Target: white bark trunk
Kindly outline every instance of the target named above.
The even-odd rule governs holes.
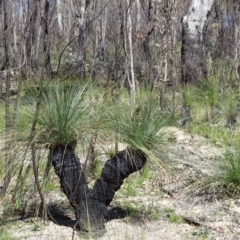
[[[59,27],[60,33],[61,35],[63,32],[63,24],[62,9],[62,4],[61,0],[57,0],[57,19]]]
[[[127,30],[128,34],[129,50],[130,65],[131,73],[131,85],[130,83],[131,91],[131,98],[133,110],[135,107],[135,102],[136,88],[135,81],[134,70],[133,57],[132,40],[132,26],[131,11],[131,7],[129,3],[131,1],[127,0],[126,0],[127,8]]]
[[[84,51],[84,39],[85,21],[85,14],[86,2],[85,0],[81,0],[80,2],[79,15],[79,36],[78,40],[79,44],[78,61],[79,65],[79,73],[81,76],[82,69],[83,69]]]
[[[102,42],[101,44],[102,46],[101,45],[102,49],[101,52],[103,60],[106,60],[107,55],[106,50],[106,40],[105,42],[106,37],[106,33],[107,19],[108,10],[108,6],[106,6],[104,15],[103,15],[101,20],[102,20],[101,38]]]
[[[139,32],[141,27],[141,8],[140,1],[138,0],[136,0],[136,8],[137,14],[136,12],[137,18],[137,20],[136,25],[137,23],[136,27],[136,31]]]
[[[190,82],[196,81],[200,80],[207,75],[207,69],[203,38],[204,26],[207,19],[208,12],[210,11],[213,4],[214,0],[192,0],[190,5],[188,14],[183,18],[182,27],[182,71],[182,82],[186,84]]]
[[[234,38],[235,43],[234,54],[234,60],[235,72],[238,83],[238,90],[240,94],[240,84],[239,67],[239,55],[240,47],[239,32],[239,28],[236,23],[235,27]]]
[[[207,20],[207,15],[211,8],[214,2],[214,0],[191,0],[191,2],[188,13],[183,19],[183,23],[187,23],[191,34],[195,36],[199,35],[197,34],[203,32],[203,28],[206,20]]]

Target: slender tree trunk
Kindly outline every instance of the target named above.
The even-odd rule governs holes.
[[[214,0],[192,0],[190,5],[188,14],[183,18],[182,25],[182,48],[181,52],[182,70],[182,82],[185,83],[197,81],[206,76],[207,72],[206,60],[204,46],[204,40],[203,36],[204,32],[204,25],[207,19],[208,12],[210,11],[213,4]]]
[[[29,18],[27,21],[25,32],[26,36],[25,56],[27,69],[26,68],[27,72],[37,71],[35,70],[37,69],[36,52],[38,47],[36,46],[38,41],[37,40],[39,34],[37,34],[36,27],[38,15],[38,11],[39,5],[40,0],[38,0],[32,1],[28,0],[28,12]]]
[[[106,6],[105,9],[105,11],[101,19],[101,57],[102,61],[106,61],[107,57],[106,39],[106,32],[107,22],[108,6]]]
[[[49,1],[47,0],[45,0],[44,5],[44,11],[42,23],[43,33],[43,45],[44,61],[44,65],[47,76],[50,77],[52,76],[51,60],[50,57],[50,49],[49,32],[49,22],[48,24],[49,16]]]
[[[136,27],[136,31],[137,33],[140,32],[141,26],[141,13],[142,9],[141,7],[140,0],[136,0],[136,20],[137,18]]]
[[[149,44],[151,36],[154,31],[154,23],[153,6],[153,2],[154,1],[150,0],[148,2],[147,20],[147,32],[146,36],[143,41],[143,46],[144,56],[146,60],[148,66],[148,70],[149,74],[147,74],[147,81],[150,82],[151,78],[151,76],[154,82],[153,72],[157,70],[155,69],[153,69],[153,62],[152,55],[151,53]],[[153,85],[153,82],[152,83]]]
[[[61,0],[57,0],[57,18],[59,29],[59,35],[61,36],[63,32],[63,23],[62,8],[62,4]]]
[[[234,67],[235,73],[237,80],[239,94],[240,92],[240,75],[239,77],[240,71],[239,57],[240,53],[240,25],[239,27],[240,21],[240,11],[237,11],[237,6],[239,5],[238,1],[234,1],[234,8],[233,6],[234,12],[234,47],[233,51],[234,59]]]
[[[130,67],[131,77],[131,81],[129,81],[131,91],[131,95],[132,109],[135,109],[135,105],[136,91],[135,76],[134,71],[133,54],[132,34],[132,23],[131,4],[129,0],[126,0],[127,16],[127,29],[128,37],[129,49]]]
[[[87,1],[83,0],[80,3],[79,20],[79,32],[78,43],[79,47],[78,52],[78,60],[79,68],[78,66],[79,72],[80,77],[82,74],[83,69],[84,65],[84,41],[85,43],[84,39],[85,23],[85,14],[86,2]]]
[[[3,33],[4,37],[3,38],[4,53],[5,57],[2,69],[6,71],[6,95],[4,96],[5,104],[5,133],[6,137],[5,156],[5,173],[3,191],[4,194],[7,190],[11,180],[10,169],[12,159],[11,158],[11,149],[9,141],[8,142],[11,132],[12,122],[10,110],[10,104],[9,100],[10,94],[10,86],[11,88],[10,79],[10,72],[9,74],[10,68],[9,47],[9,33],[8,35],[9,27],[9,20],[7,0],[3,0],[3,28],[4,26]]]
[[[52,149],[49,154],[49,159],[53,164],[55,171],[59,178],[62,190],[68,198],[69,201],[75,210],[75,215],[80,229],[89,230],[87,231],[104,228],[104,224],[108,217],[107,207],[112,201],[116,191],[121,187],[123,180],[129,176],[132,173],[141,169],[146,161],[146,155],[140,150],[127,149],[117,153],[114,157],[108,160],[105,164],[100,177],[95,183],[93,189],[89,189],[83,172],[82,171],[80,162],[75,153],[74,146],[68,146],[59,146]]]

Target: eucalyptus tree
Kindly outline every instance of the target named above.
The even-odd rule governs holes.
[[[204,44],[204,35],[206,31],[206,25],[207,16],[215,0],[201,0],[203,1],[195,0],[191,0],[191,1],[187,15],[184,16],[182,22],[182,47],[181,51],[182,73],[182,82],[184,83],[193,82],[201,79],[201,78],[206,76],[207,72],[206,60]]]

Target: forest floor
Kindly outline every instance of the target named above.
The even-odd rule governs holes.
[[[49,194],[48,199],[52,203],[52,211],[54,220],[49,220],[44,222],[39,218],[31,218],[15,221],[5,226],[1,226],[1,229],[7,229],[13,238],[10,239],[45,240],[76,239],[125,240],[158,240],[162,239],[167,240],[201,239],[220,240],[240,240],[240,199],[232,199],[222,200],[214,197],[214,192],[206,190],[206,193],[197,192],[201,182],[204,177],[213,175],[217,171],[220,157],[225,150],[209,142],[206,138],[196,135],[186,133],[184,130],[176,128],[169,128],[170,134],[172,140],[165,149],[173,167],[175,168],[175,175],[163,176],[160,174],[151,179],[147,179],[143,182],[142,187],[137,188],[137,194],[127,196],[119,192],[112,203],[112,207],[121,206],[123,209],[126,204],[136,210],[132,215],[124,218],[112,220],[106,223],[106,229],[96,235],[92,234],[84,234],[73,230],[74,222],[74,216],[71,209],[62,207],[62,215],[57,213],[59,210],[54,211],[54,204],[57,205],[67,201],[65,197],[54,190]],[[154,217],[149,218],[148,214]],[[123,186],[123,189],[128,186]]]

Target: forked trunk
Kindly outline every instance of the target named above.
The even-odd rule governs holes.
[[[59,146],[54,148],[50,152],[49,157],[60,180],[61,188],[68,198],[69,202],[75,208],[75,215],[80,229],[89,230],[104,228],[104,224],[108,217],[107,207],[112,201],[116,191],[121,187],[123,180],[129,176],[130,174],[139,170],[143,167],[146,161],[146,155],[140,150],[135,150],[128,148],[119,152],[112,158],[108,160],[105,164],[100,177],[95,183],[93,189],[88,189],[87,183],[79,161],[72,146]]]

